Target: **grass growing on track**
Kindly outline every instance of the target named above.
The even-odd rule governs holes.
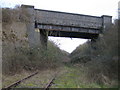
[[[55,73],[58,72],[57,75],[56,79],[52,82],[56,83],[52,85],[51,88],[107,88],[107,86],[100,85],[96,83],[92,83],[86,82],[84,75],[83,70],[80,69],[80,68],[72,66],[64,66],[60,68],[55,70],[51,70],[39,71],[39,74],[36,75],[32,77],[27,80],[24,81],[17,86],[17,88],[44,88],[48,83],[51,79],[53,76],[54,78]],[[15,81],[20,80],[23,76],[24,74],[19,75],[21,74],[14,76],[9,80],[10,82],[11,83]],[[9,85],[5,83],[3,83],[6,85]],[[26,74],[27,76],[27,73]],[[21,78],[18,78],[19,77]]]
[[[60,76],[56,78],[54,82],[55,84],[51,87],[54,88],[107,88],[107,86],[96,84],[98,83],[93,83],[85,82],[85,80],[83,76],[84,76],[84,73],[79,69],[81,68],[77,68],[72,66],[73,67],[65,67],[63,68],[66,72],[60,75],[58,75]]]

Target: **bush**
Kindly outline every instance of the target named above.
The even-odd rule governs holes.
[[[11,24],[13,22],[17,21],[24,22],[28,22],[30,17],[30,14],[25,10],[27,9],[24,9],[19,6],[15,6],[14,8],[2,8],[2,19],[3,25],[7,24]]]
[[[22,34],[21,32],[17,30],[17,28],[12,28],[12,24],[18,22],[26,24],[29,20],[30,15],[29,14],[24,8],[21,8],[18,6],[12,9],[10,8],[2,8],[2,14],[3,18],[2,21],[3,25],[2,38],[3,43],[2,44],[2,60],[3,60],[2,64],[3,68],[2,67],[3,74],[13,74],[18,73],[24,70],[32,71],[37,70],[43,70],[48,68],[53,69],[57,68],[57,67],[61,66],[62,59],[66,57],[66,53],[65,55],[52,41],[48,41],[48,47],[46,51],[44,50],[40,47],[35,47],[30,49],[28,43],[28,36],[26,32],[22,32],[23,29],[21,29]],[[13,26],[14,27],[14,24]]]
[[[39,47],[39,48],[37,47],[33,49],[25,48],[16,48],[15,52],[13,53],[8,54],[10,55],[4,55],[3,58],[3,73],[6,74],[11,74],[9,73],[13,74],[21,72],[23,70],[33,71],[34,70],[42,70],[50,68],[48,69],[54,69],[60,66],[61,66],[62,61],[61,63],[62,58],[66,57],[65,56],[61,51],[53,42],[49,41],[48,43],[48,47],[47,51],[45,51]]]
[[[85,63],[91,60],[91,55],[90,57],[91,53],[91,46],[90,48],[91,44],[90,46],[90,41],[89,41],[85,43],[84,44],[79,46],[70,54],[71,62],[72,63]]]
[[[89,61],[90,58],[91,60],[91,61],[86,63],[84,68],[87,79],[91,82],[96,82],[100,84],[106,84],[111,85],[116,84],[117,86],[118,82],[117,83],[118,79],[118,28],[119,20],[116,20],[115,22],[109,30],[106,30],[103,35],[100,35],[98,40],[94,44],[94,45],[96,48],[97,49],[89,48],[87,47],[91,44],[87,42],[88,43],[79,46],[79,48],[75,48],[77,49],[73,51],[70,56],[74,62],[79,60],[77,59],[82,56],[92,55],[89,58],[89,59],[85,57],[84,56],[81,60],[81,62],[83,58],[88,60],[85,61]],[[115,81],[116,83],[113,82]],[[91,53],[88,53],[89,52]]]

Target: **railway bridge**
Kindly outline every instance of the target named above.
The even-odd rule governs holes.
[[[48,36],[63,37],[81,38],[88,39],[97,39],[100,33],[103,33],[110,25],[111,27],[112,21],[112,16],[110,16],[104,15],[100,17],[96,16],[85,15],[72,13],[63,12],[53,11],[37,9],[34,8],[34,6],[24,5],[22,5],[21,8],[24,8],[22,9],[27,10],[27,12],[29,15],[29,23],[27,23],[27,30],[29,43],[31,47],[38,44],[38,41],[40,45],[45,48],[47,47],[47,44]],[[37,32],[36,34],[36,31],[39,31],[39,33]]]

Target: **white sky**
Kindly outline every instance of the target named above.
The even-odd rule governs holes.
[[[34,8],[42,9],[58,11],[68,12],[75,13],[90,15],[96,16],[107,15],[113,16],[113,20],[117,18],[118,14],[117,16],[118,9],[116,8],[118,8],[118,4],[119,0],[0,0],[0,6],[5,7],[13,7],[17,4],[19,5],[24,4],[29,5],[33,5],[36,7]],[[81,44],[82,44],[87,41],[85,39],[69,38],[52,37],[49,37],[49,39],[53,41],[62,49],[67,51],[68,52],[72,52],[75,48]]]

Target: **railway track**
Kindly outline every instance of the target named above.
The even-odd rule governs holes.
[[[37,74],[39,73],[37,72],[36,72],[32,74],[16,82],[15,82],[4,88],[1,89],[4,90],[12,90],[10,89],[14,88],[24,81],[28,79]],[[56,78],[57,74],[55,74],[54,77],[51,78],[49,82],[48,82],[44,88],[44,90],[49,90],[49,89],[52,85],[53,83],[54,85],[54,81]]]
[[[17,86],[22,82],[25,80],[26,80],[35,75],[39,73],[37,72],[36,72],[32,74],[16,82],[15,82],[4,88],[1,90],[8,90],[12,89],[12,88]]]

